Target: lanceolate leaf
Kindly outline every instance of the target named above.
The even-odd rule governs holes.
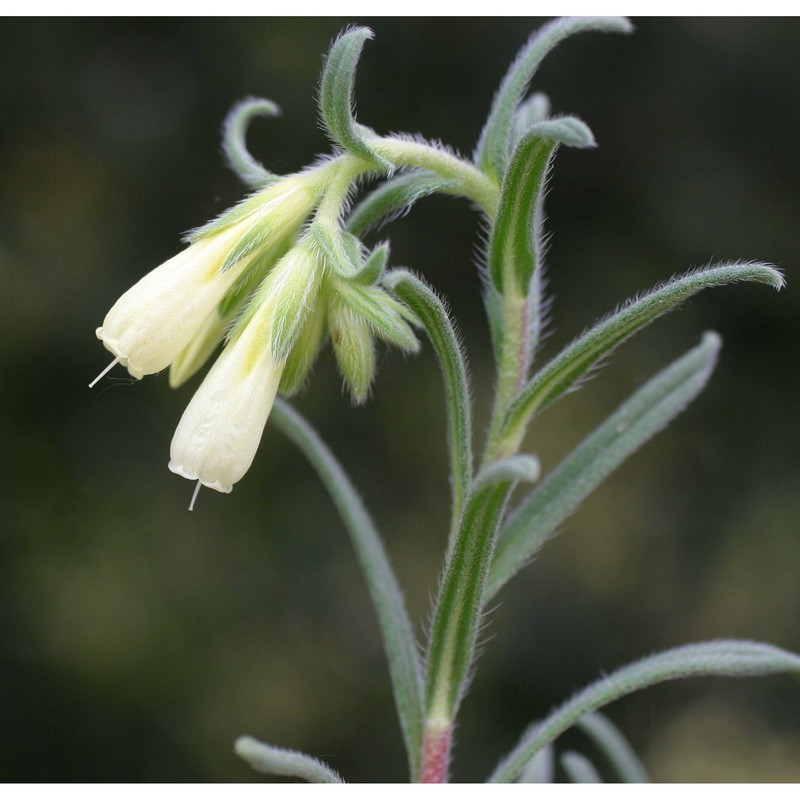
[[[435,608],[427,660],[425,704],[427,718],[452,722],[467,681],[475,652],[484,587],[489,568],[493,541],[511,486],[509,482],[489,486],[467,503],[460,525],[458,538],[451,550]]]
[[[534,415],[576,385],[590,370],[627,338],[702,289],[744,280],[757,281],[781,289],[784,283],[782,275],[774,267],[760,263],[734,263],[694,271],[672,280],[643,296],[629,301],[620,310],[596,325],[576,340],[534,376],[522,389],[506,415],[503,436],[512,447],[522,439],[526,425]]]
[[[705,334],[701,343],[654,377],[626,401],[552,471],[518,508],[499,536],[487,592],[487,597],[492,597],[521,569],[529,563],[543,545],[599,484],[642,445],[671,422],[704,388],[714,368],[720,345],[719,337],[713,331]]]
[[[426,171],[414,171],[392,178],[379,186],[362,199],[349,215],[346,224],[347,230],[358,236],[362,236],[369,231],[405,213],[420,199],[438,191],[443,191],[456,185],[457,181]]]
[[[240,737],[235,743],[235,752],[253,768],[269,775],[299,778],[311,783],[343,783],[342,778],[332,769],[314,757],[297,751],[267,745],[251,737]]]
[[[474,161],[483,171],[500,179],[505,170],[515,114],[533,76],[544,58],[565,38],[582,31],[601,31],[627,33],[633,29],[628,19],[616,17],[576,17],[555,20],[537,31],[519,53],[503,80],[493,102],[489,117],[481,135]]]
[[[396,296],[409,306],[422,323],[433,345],[442,370],[445,388],[452,488],[452,532],[459,521],[472,479],[472,431],[469,383],[463,351],[444,304],[428,286],[407,271],[397,270],[391,273],[387,283]]]
[[[391,171],[391,164],[373,150],[368,141],[374,135],[372,131],[356,122],[353,112],[353,92],[355,72],[365,41],[373,37],[372,31],[364,27],[356,27],[345,31],[333,44],[328,54],[321,79],[320,94],[320,107],[322,118],[329,133],[334,142],[346,150],[366,160],[377,164],[382,170]]]
[[[475,654],[480,615],[484,605],[484,589],[489,570],[496,531],[511,489],[518,480],[535,479],[539,465],[529,456],[518,456],[498,463],[476,478],[462,517],[455,543],[450,550],[435,607],[428,652],[425,697],[426,717],[440,724],[452,722],[466,684]]]
[[[584,715],[633,692],[661,682],[682,678],[706,676],[750,677],[789,672],[800,678],[800,656],[767,644],[736,640],[721,640],[683,646],[641,659],[603,678],[580,691],[541,722],[534,725],[523,735],[519,743],[499,765],[488,781],[493,782],[509,782],[515,779],[539,750],[554,740]]]
[[[390,670],[395,700],[407,750],[412,779],[416,780],[420,770],[419,762],[423,739],[422,680],[416,639],[405,605],[402,592],[390,564],[379,534],[361,499],[341,466],[313,428],[288,404],[278,398],[273,408],[270,419],[299,447],[317,471],[335,503],[345,524],[363,571],[371,597],[377,611]]]
[[[245,184],[254,189],[260,189],[279,177],[268,170],[250,154],[246,144],[246,133],[252,119],[257,116],[276,116],[280,114],[280,108],[270,100],[258,98],[248,98],[235,105],[226,118],[223,128],[223,151],[229,166]]]
[[[518,294],[527,295],[534,272],[538,266],[540,246],[540,213],[550,162],[557,146],[562,143],[574,147],[592,147],[595,139],[586,125],[576,118],[568,117],[541,122],[529,129],[516,145],[502,183],[499,209],[491,231],[489,250],[489,267],[493,284],[502,293],[514,291]]]

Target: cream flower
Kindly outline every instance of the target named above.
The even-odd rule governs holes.
[[[221,492],[230,492],[234,483],[241,479],[252,463],[278,390],[286,361],[315,309],[320,278],[319,265],[312,247],[302,240],[274,266],[234,329],[226,346],[188,405],[178,425],[171,444],[169,470]]]
[[[273,359],[269,342],[270,309],[266,306],[243,329],[238,337],[227,345],[208,373],[187,407],[178,425],[171,444],[169,469],[175,473],[221,492],[230,492],[234,484],[243,477],[252,463],[277,392],[284,364]]]
[[[306,175],[296,175],[287,177],[250,198],[195,234],[189,247],[146,275],[115,302],[96,335],[135,379],[163,370],[178,357],[234,284],[262,253],[284,237],[294,235],[316,201],[317,195]]]

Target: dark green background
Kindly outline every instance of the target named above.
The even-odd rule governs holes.
[[[193,386],[173,393],[162,375],[133,383],[120,368],[91,392],[85,385],[109,360],[93,332],[114,300],[143,273],[177,252],[180,234],[235,202],[243,192],[219,158],[218,128],[232,102],[249,94],[271,97],[285,110],[281,120],[255,123],[249,143],[270,169],[289,173],[328,149],[313,102],[322,53],[344,23],[367,22],[378,34],[365,51],[357,88],[359,117],[378,131],[418,131],[471,153],[496,85],[536,19],[114,20],[5,20],[0,31],[0,343],[2,452],[0,562],[0,779],[8,781],[242,781],[258,779],[230,751],[239,733],[321,755],[352,781],[402,781],[406,774],[376,622],[342,526],[316,477],[298,454],[269,426],[253,468],[230,496],[202,491],[195,513],[185,511],[193,487],[166,470],[170,438]],[[593,127],[600,149],[559,153],[549,196],[549,288],[555,299],[545,357],[628,296],[684,269],[718,259],[764,259],[784,267],[790,285],[779,295],[762,286],[742,285],[705,293],[622,348],[599,377],[537,422],[526,446],[549,468],[638,385],[713,328],[725,339],[719,370],[697,404],[605,484],[501,598],[484,627],[485,651],[461,717],[453,776],[480,781],[528,722],[600,673],[659,648],[723,635],[762,639],[800,651],[800,506],[797,351],[800,304],[795,267],[800,256],[800,24],[795,20],[642,20],[634,36],[582,35],[560,46],[535,79],[560,112],[576,113]],[[352,410],[328,351],[299,406],[339,453],[381,525],[415,619],[424,627],[443,549],[448,499],[442,391],[429,347],[416,359],[384,351],[371,403]],[[656,780],[800,780],[800,684],[780,677],[755,681],[705,680],[661,687],[618,702],[609,711],[643,754]],[[448,297],[470,354],[478,430],[486,425],[492,375],[474,258],[483,239],[475,215],[464,201],[432,197],[390,228],[394,262],[417,269]]]

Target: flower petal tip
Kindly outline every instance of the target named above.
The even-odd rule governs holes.
[[[172,461],[169,461],[168,466],[169,470],[174,473],[189,480],[195,481],[199,480],[202,485],[206,487],[222,493],[231,493],[233,486],[229,484],[224,484],[218,480],[209,480],[193,472],[187,471],[183,466]]]

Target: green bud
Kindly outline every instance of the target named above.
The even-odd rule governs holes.
[[[341,294],[334,291],[329,298],[328,307],[328,319],[333,347],[341,373],[350,390],[353,403],[359,405],[367,399],[375,370],[375,357],[374,340],[368,324],[344,302]]]

